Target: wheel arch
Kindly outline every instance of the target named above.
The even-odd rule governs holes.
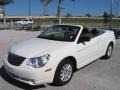
[[[77,64],[76,60],[74,56],[68,56],[64,58],[60,60],[60,61],[57,65],[53,79],[53,83],[51,84],[59,86],[58,82],[56,82],[57,78],[56,80],[57,73],[58,68],[59,70],[59,65],[63,63],[63,62],[68,60],[69,61],[73,62],[74,68],[73,72],[77,71]],[[68,82],[69,82],[69,81],[68,80]],[[63,85],[64,85],[64,84],[63,83]],[[61,85],[60,84],[60,86],[61,86]]]
[[[114,46],[114,42],[112,41],[108,44],[111,45],[112,45],[113,48]]]
[[[68,59],[72,61],[74,66],[74,71],[78,70],[77,69],[77,61],[75,57],[71,56],[68,56],[66,57],[60,61],[62,62],[64,60]]]

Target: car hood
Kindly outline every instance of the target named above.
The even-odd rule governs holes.
[[[16,21],[16,23],[19,23],[23,21],[21,21]]]
[[[71,42],[66,42],[56,41],[44,39],[37,38],[33,38],[33,39],[28,40],[22,43],[15,45],[14,46],[10,48],[10,52],[14,53],[14,54],[22,56],[28,58],[37,57],[41,55],[47,54],[51,54],[50,53],[62,48],[68,45],[70,45]]]

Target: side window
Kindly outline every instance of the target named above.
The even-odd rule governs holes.
[[[79,43],[84,41],[84,37],[83,39],[84,36],[89,36],[90,38],[90,33],[88,29],[87,28],[83,28],[83,29],[80,36],[78,40],[78,44]]]
[[[32,19],[29,19],[29,21],[32,21]]]
[[[95,27],[91,32],[91,34],[92,38],[93,38],[104,33],[104,31],[102,30],[97,30]]]

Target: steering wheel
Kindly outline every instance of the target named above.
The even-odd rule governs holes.
[[[71,32],[68,31],[64,33],[64,38],[68,40],[72,40],[74,36],[74,34],[75,33]]]

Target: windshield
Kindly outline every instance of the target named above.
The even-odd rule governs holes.
[[[66,41],[70,42],[74,41],[80,29],[81,28],[76,26],[62,25],[56,25],[54,26],[53,26],[49,28],[40,34],[37,38],[40,38],[52,40],[62,41]]]
[[[27,19],[23,19],[22,21],[29,21]]]

